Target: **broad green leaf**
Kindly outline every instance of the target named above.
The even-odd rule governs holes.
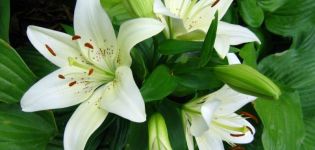
[[[205,38],[203,45],[202,44],[201,59],[199,65],[199,67],[203,67],[206,66],[211,58],[212,54],[214,50],[214,45],[216,36],[218,21],[218,11],[217,13],[216,11],[214,20],[212,21]]]
[[[33,48],[26,47],[24,48],[20,48],[18,51],[18,52],[21,56],[25,62],[36,76],[40,78],[41,78],[47,75],[57,69],[57,67],[40,54],[38,51]]]
[[[20,99],[26,90],[33,84],[36,79],[35,75],[28,68],[20,57],[15,51],[12,47],[2,40],[0,38],[0,86],[0,100],[1,102],[10,103],[15,103],[20,101]]]
[[[168,100],[164,100],[160,105],[159,110],[163,116],[165,120],[167,127],[169,138],[171,145],[174,150],[185,150],[187,149],[187,145],[185,137],[184,130],[182,122],[180,108],[173,102]]]
[[[301,149],[302,142],[304,137],[304,127],[300,101],[298,93],[290,92],[283,92],[283,93],[279,100],[275,101],[260,98],[255,101],[254,106],[264,126],[262,137],[262,141],[265,149],[270,150],[276,150],[280,149],[291,150],[297,150]]]
[[[202,42],[187,41],[175,40],[166,40],[159,44],[159,46],[158,51],[162,54],[167,55],[180,54],[180,53],[196,51],[200,50],[202,46]]]
[[[156,100],[160,100],[167,96],[174,91],[177,85],[177,83],[174,77],[170,71],[166,66],[162,65],[160,66],[158,66],[149,76],[144,82],[143,85],[140,90],[145,101],[146,102],[154,101]]]
[[[314,44],[315,36],[315,32],[314,28],[300,34],[293,44],[291,49],[282,53],[273,55],[264,59],[259,65],[260,70],[266,75],[278,82],[297,91],[300,97],[303,113],[303,117],[305,125],[305,135],[303,143],[303,147],[306,149],[315,149],[315,127],[314,129],[315,123],[314,113],[315,107],[315,99],[314,101],[315,93],[315,56],[315,42]],[[289,134],[286,136],[294,136]]]
[[[305,30],[306,28],[314,26],[315,22],[315,12],[314,14],[315,5],[314,0],[288,0],[287,2],[277,9],[269,14],[266,18],[265,21],[267,29],[274,33],[286,36],[293,36],[300,31]]]
[[[29,113],[22,112],[20,106],[15,104],[14,105],[10,104],[0,104],[0,149],[17,150],[23,149],[24,150],[45,150],[47,144],[52,137],[56,134],[57,130],[52,113],[51,112]]]
[[[256,0],[258,1],[258,5],[262,7],[260,8],[262,8],[267,11],[272,12],[274,11],[289,1],[291,0]]]
[[[10,0],[0,0],[0,39],[4,39],[7,42],[9,42],[9,34],[10,18]]]
[[[262,24],[264,20],[264,13],[262,9],[262,8],[257,5],[257,0],[239,0],[237,1],[240,9],[240,14],[242,18],[245,22],[247,24],[252,27],[260,27]]]

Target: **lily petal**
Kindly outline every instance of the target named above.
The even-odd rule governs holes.
[[[190,131],[193,136],[199,136],[203,134],[203,133],[209,129],[208,124],[201,115],[191,115],[191,126]]]
[[[80,55],[79,47],[75,41],[73,41],[71,36],[64,33],[40,27],[34,26],[28,26],[27,31],[27,35],[30,41],[35,48],[45,57],[50,61],[56,65],[60,67],[67,66],[68,64],[68,58],[71,57],[80,59],[80,61],[86,61]]]
[[[237,127],[245,127],[248,129],[245,133],[227,130],[216,126],[214,124],[213,128],[217,134],[218,133],[224,141],[226,141],[230,143],[234,143],[243,144],[249,143],[253,141],[255,132],[255,128],[245,119],[238,115],[234,113],[228,116],[222,117],[218,117],[215,121],[228,126]],[[233,135],[234,133],[234,137]]]
[[[257,98],[252,96],[251,96],[240,93],[232,89],[227,85],[224,85],[222,88],[215,92],[209,95],[207,99],[210,100],[215,99],[219,99],[221,102],[221,104],[216,111],[216,114],[229,114],[234,112],[238,110],[248,103],[253,101]]]
[[[188,149],[190,150],[194,150],[194,145],[193,136],[190,132],[190,127],[191,129],[190,122],[189,123],[188,119],[187,115],[185,111],[182,111],[182,114],[183,126],[186,140]]]
[[[96,91],[90,99],[80,105],[76,110],[69,120],[65,129],[64,138],[64,146],[65,150],[84,150],[85,145],[89,138],[96,129],[100,126],[107,116],[108,112],[100,108],[98,102],[102,96],[102,92],[103,88],[101,88]]]
[[[221,35],[217,34],[217,36],[215,40],[214,47],[216,51],[220,57],[220,58],[224,59],[227,54],[229,51],[230,46],[229,41],[229,37],[225,36],[226,35]]]
[[[201,109],[201,113],[204,120],[207,124],[209,127],[210,125],[210,124],[215,112],[220,105],[221,102],[219,100],[215,99],[207,101],[203,104],[202,103]]]
[[[208,130],[210,131],[208,131],[201,136],[197,137],[196,138],[195,136],[196,140],[199,150],[224,150],[224,148],[222,140],[218,137],[217,138],[214,134],[210,133],[213,131]]]
[[[126,22],[121,25],[117,39],[120,51],[119,55],[118,62],[121,65],[125,65],[130,66],[131,64],[130,50],[137,44],[142,41],[151,37],[159,33],[164,29],[165,25],[159,21],[154,19],[148,18],[140,18],[138,19],[134,19]]]
[[[228,37],[227,40],[228,40],[230,45],[238,45],[243,43],[252,42],[256,42],[260,43],[260,41],[255,34],[248,29],[244,27],[237,25],[231,24],[224,22],[220,21],[218,25],[218,29],[217,32],[218,36],[223,36]]]
[[[146,119],[145,106],[144,101],[138,88],[134,81],[130,67],[122,66],[116,69],[116,78],[111,82],[106,85],[106,87],[101,103],[101,107],[110,112],[135,122],[144,122]]]
[[[175,14],[176,16],[180,16],[181,12],[186,9],[188,8],[186,7],[188,7],[190,3],[188,2],[191,0],[164,0],[166,8],[168,8],[172,14]]]
[[[213,8],[214,10],[218,10],[218,19],[221,20],[229,8],[233,1],[234,0],[220,0]]]
[[[154,13],[159,14],[160,14],[174,18],[178,18],[179,20],[179,16],[177,16],[171,12],[168,8],[166,8],[161,0],[155,0],[154,3],[154,9],[153,7]]]
[[[102,81],[98,81],[97,79],[91,78],[86,74],[85,70],[78,69],[71,67],[62,68],[57,70],[50,74],[45,77],[32,86],[24,95],[21,100],[21,104],[23,111],[29,112],[36,111],[51,109],[62,108],[71,106],[82,102],[86,100],[93,93],[96,88],[102,84]]]
[[[230,65],[235,64],[241,64],[241,63],[237,56],[233,53],[228,53],[227,56],[228,61]]]
[[[102,7],[99,0],[77,0],[74,16],[74,24],[75,34],[81,37],[78,41],[82,52],[85,57],[89,58],[90,61],[97,66],[106,69],[114,70],[114,63],[116,60],[117,53],[118,53],[117,49],[117,45],[116,36],[110,20],[108,16]]]

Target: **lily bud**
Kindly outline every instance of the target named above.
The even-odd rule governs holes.
[[[172,150],[169,140],[168,135],[167,128],[165,122],[165,121],[162,115],[158,113],[156,113],[152,115],[148,123],[149,139],[149,150],[161,150],[159,149],[168,150]]]
[[[126,8],[127,8],[130,13],[136,17],[154,17],[153,6],[154,0],[124,0],[124,4]]]
[[[227,84],[232,88],[237,91],[258,97],[262,97],[269,98],[278,99],[281,94],[281,91],[278,86],[274,83],[268,78],[251,67],[244,64],[237,64],[235,65],[225,65],[214,67],[214,74],[221,80]]]

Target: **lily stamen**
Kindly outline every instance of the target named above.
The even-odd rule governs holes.
[[[258,124],[259,121],[258,121],[257,117],[247,112],[240,112],[240,114],[244,116],[252,119]]]
[[[77,83],[77,81],[72,81],[74,82],[70,82],[69,85],[71,87]]]
[[[236,137],[240,137],[246,135],[244,134],[230,134],[231,136]]]
[[[84,46],[88,48],[93,49],[94,48],[92,44],[90,43],[85,43]]]
[[[72,40],[76,40],[81,39],[81,36],[77,35],[73,35],[75,36],[72,36]]]
[[[65,76],[60,74],[59,73],[58,78],[63,79],[65,79]]]
[[[46,44],[45,45],[46,48],[50,53],[51,54],[54,56],[56,56],[56,54],[54,50],[49,46]]]

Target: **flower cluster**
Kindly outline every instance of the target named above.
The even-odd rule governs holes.
[[[109,112],[134,122],[146,122],[146,110],[153,107],[146,107],[150,103],[145,103],[145,99],[138,87],[141,86],[141,81],[137,81],[131,68],[132,63],[131,50],[139,43],[154,36],[160,40],[190,41],[203,43],[210,27],[213,22],[218,21],[215,37],[214,48],[217,54],[217,59],[223,63],[228,61],[225,66],[237,66],[242,64],[234,53],[229,52],[231,45],[237,45],[249,42],[261,43],[254,33],[244,27],[220,21],[232,3],[232,0],[168,0],[128,1],[129,9],[146,16],[124,21],[120,26],[117,37],[110,18],[102,6],[100,0],[77,0],[74,15],[74,26],[75,36],[31,25],[27,30],[27,35],[30,41],[37,50],[52,63],[60,68],[40,80],[25,93],[21,101],[22,111],[29,112],[69,107],[79,104],[66,126],[64,134],[64,149],[69,150],[83,150],[89,138],[104,121]],[[230,77],[233,81],[222,85],[218,88],[203,90],[208,93],[201,96],[195,92],[198,96],[189,100],[175,101],[181,106],[173,109],[180,109],[187,145],[190,150],[195,149],[194,138],[200,150],[217,150],[224,149],[223,140],[231,145],[249,143],[254,139],[255,129],[247,120],[246,116],[235,113],[245,105],[255,100],[259,95],[267,94],[270,90],[272,96],[280,92],[274,84],[265,77],[257,76],[258,72],[250,70],[254,79],[269,84],[261,84],[265,87],[254,86],[254,90],[246,88],[245,84],[255,85],[255,82],[247,82],[238,77],[245,74],[228,72],[235,75]],[[172,149],[169,140],[166,123],[162,115],[158,112],[150,113],[157,110],[153,109],[150,111],[149,131],[149,150],[167,150]],[[160,57],[156,64],[172,65],[177,62],[185,65],[187,59],[195,57],[200,53],[189,52],[177,57]],[[215,72],[218,65],[209,63],[208,67]],[[165,59],[173,62],[165,64]],[[163,97],[171,95],[172,91]],[[220,76],[221,71],[215,73]],[[144,4],[137,8],[140,3]],[[256,94],[263,90],[267,91]],[[156,93],[161,92],[156,89]]]

